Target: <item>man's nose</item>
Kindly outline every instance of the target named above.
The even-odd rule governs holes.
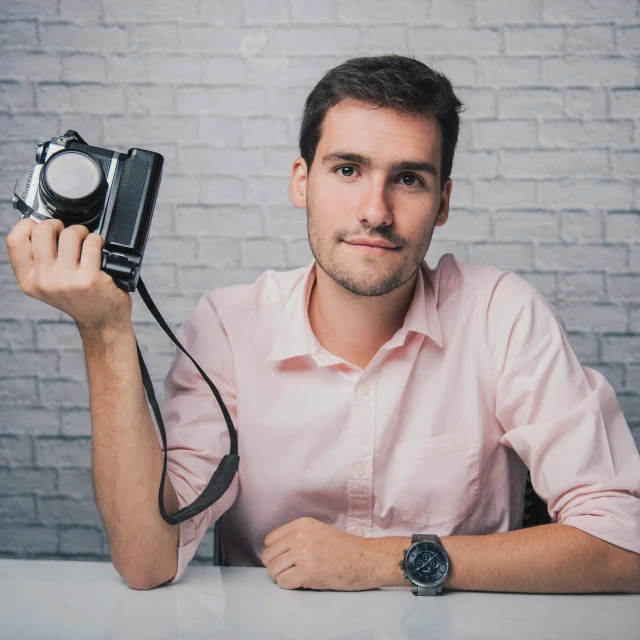
[[[385,224],[390,225],[393,218],[386,182],[384,178],[373,179],[366,184],[363,190],[359,210],[359,218],[361,222],[366,221],[370,226],[375,227],[380,226]]]

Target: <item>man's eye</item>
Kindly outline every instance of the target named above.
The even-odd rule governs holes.
[[[344,177],[351,177],[355,174],[352,172],[355,172],[355,168],[351,166],[342,166],[337,169],[337,171]],[[343,173],[345,171],[348,173]]]
[[[416,176],[412,174],[403,174],[401,177],[402,183],[406,186],[418,186],[422,184],[421,179]]]

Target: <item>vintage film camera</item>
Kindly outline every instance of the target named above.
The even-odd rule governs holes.
[[[136,291],[141,263],[162,175],[163,155],[134,147],[126,154],[88,145],[77,132],[70,130],[63,134],[37,146],[36,165],[17,180],[12,204],[22,215],[39,221],[50,218],[61,219],[65,227],[75,224],[82,224],[103,236],[102,269],[112,276],[117,285],[126,291]]]

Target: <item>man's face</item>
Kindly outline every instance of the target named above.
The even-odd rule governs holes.
[[[378,108],[352,101],[344,101],[328,110],[323,123],[322,132],[310,173],[301,157],[294,163],[291,181],[291,196],[295,206],[306,206],[309,239],[312,252],[320,267],[338,284],[357,295],[378,296],[391,292],[409,279],[425,257],[435,225],[446,223],[451,185],[450,179],[440,190],[441,129],[433,116],[402,115],[389,108]],[[347,243],[359,238],[387,241],[398,247],[378,254],[364,251]]]

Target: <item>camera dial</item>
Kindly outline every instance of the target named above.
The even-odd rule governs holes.
[[[107,184],[101,167],[92,157],[85,153],[73,150],[65,150],[56,153],[48,159],[43,168],[39,189],[41,199],[54,218],[61,219],[66,226],[74,224],[88,224],[100,213],[106,191]]]

